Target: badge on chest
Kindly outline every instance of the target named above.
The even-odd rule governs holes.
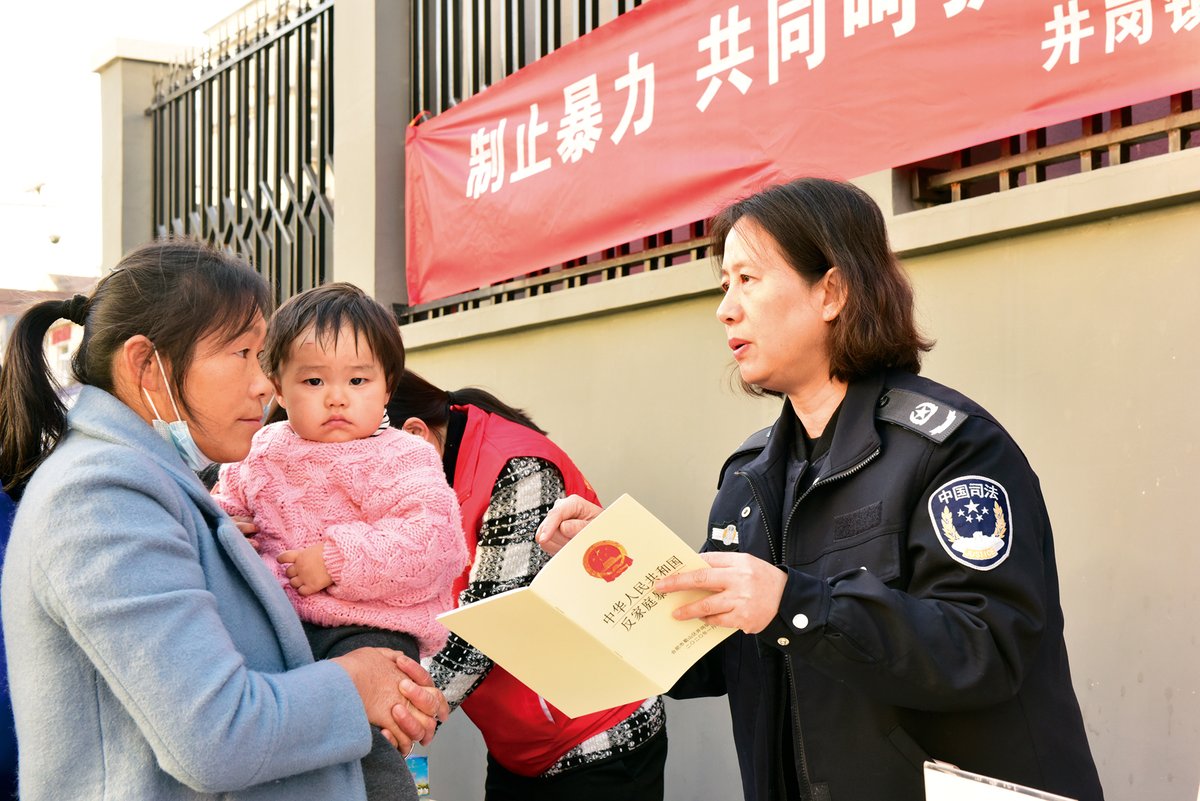
[[[712,527],[710,538],[714,541],[727,546],[735,545],[739,543],[738,530],[734,524],[730,524],[722,528],[718,527]]]

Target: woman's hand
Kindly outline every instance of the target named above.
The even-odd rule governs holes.
[[[288,565],[285,572],[290,581],[291,586],[302,596],[312,595],[332,585],[333,581],[326,568],[323,552],[324,546],[322,542],[304,549],[284,551],[277,556],[277,562]]]
[[[449,706],[444,696],[434,683],[431,677],[419,663],[401,654],[396,661],[397,665],[407,676],[400,683],[400,689],[406,700],[392,709],[394,719],[408,737],[410,752],[414,741],[426,746],[432,741],[439,721],[444,722],[449,714]]]
[[[550,511],[537,529],[536,538],[537,542],[547,553],[556,554],[593,519],[600,514],[602,508],[575,494],[556,501]]]
[[[370,723],[380,728],[386,740],[403,753],[409,754],[417,741],[427,745],[431,741],[439,720],[445,720],[449,712],[445,699],[433,685],[428,673],[417,663],[400,652],[384,648],[361,648],[330,660],[347,671],[355,685]]]
[[[700,618],[709,624],[739,629],[749,634],[755,634],[763,630],[777,614],[787,579],[786,572],[750,554],[730,552],[700,554],[710,566],[705,569],[673,574],[656,581],[654,590],[664,593],[693,589],[709,590],[712,594],[674,610],[674,617],[681,620]]]

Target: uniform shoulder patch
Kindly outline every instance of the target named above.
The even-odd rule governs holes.
[[[999,482],[984,476],[967,475],[955,478],[945,483],[930,495],[928,503],[929,514],[935,535],[949,556],[956,561],[977,570],[990,570],[1001,564],[1008,556],[1013,546],[1013,536],[1011,508],[1006,490]]]
[[[968,418],[967,414],[923,395],[903,389],[892,388],[880,398],[877,405],[876,417],[883,420],[911,430],[939,444],[944,442]]]

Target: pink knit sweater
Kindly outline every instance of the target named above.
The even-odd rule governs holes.
[[[377,436],[341,443],[321,443],[301,439],[287,422],[265,426],[254,437],[249,455],[240,463],[222,466],[215,497],[230,516],[252,516],[259,529],[256,539],[262,558],[278,579],[302,619],[321,626],[363,625],[405,632],[417,637],[422,657],[439,651],[448,634],[434,616],[454,607],[450,586],[468,563],[458,500],[446,481],[436,450],[422,439],[397,429],[386,429]],[[306,598],[295,592],[276,558],[282,551],[302,549],[323,541],[326,567],[334,584]]]

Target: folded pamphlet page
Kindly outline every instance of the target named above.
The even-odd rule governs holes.
[[[1045,801],[1076,801],[1069,798],[959,769],[952,765],[935,761],[925,761],[924,766],[926,801],[1015,801],[1033,798]]]
[[[628,495],[620,496],[547,563],[529,586],[506,592],[439,615],[438,620],[570,717],[577,717],[666,692],[695,661],[735,631],[696,620],[674,620],[671,611],[707,595],[703,590],[691,590],[663,595],[653,591],[654,581],[667,575],[707,567],[706,562],[670,529]]]

